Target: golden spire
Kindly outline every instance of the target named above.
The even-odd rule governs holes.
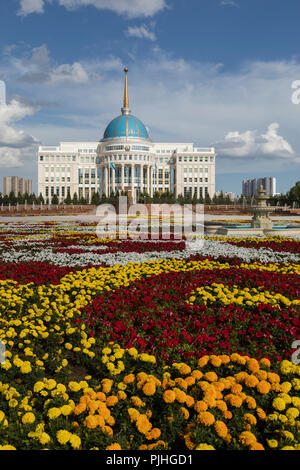
[[[130,108],[129,107],[128,90],[127,76],[128,68],[126,67],[124,68],[125,76],[125,83],[124,94],[124,98],[123,107],[126,109]]]

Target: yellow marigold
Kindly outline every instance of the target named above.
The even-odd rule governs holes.
[[[290,419],[296,419],[299,415],[299,410],[296,408],[293,407],[289,408],[286,412],[286,416]]]
[[[193,376],[190,376],[186,377],[185,381],[188,387],[194,385],[195,383],[195,378]]]
[[[71,433],[69,431],[65,430],[59,430],[58,432],[57,430],[56,436],[59,443],[63,445],[70,441]]]
[[[51,440],[50,436],[46,432],[42,432],[40,436],[39,437],[39,442],[43,445],[44,445],[48,444]]]
[[[204,412],[200,412],[197,417],[197,421],[203,425],[206,426],[211,426],[215,421],[214,415],[212,413],[205,411]]]
[[[61,410],[61,414],[65,416],[67,416],[71,414],[72,412],[73,411],[71,406],[69,405],[64,405],[59,409]]]
[[[58,408],[54,407],[49,409],[47,414],[50,419],[55,419],[61,415],[61,410]]]
[[[68,385],[70,390],[74,392],[76,392],[80,390],[81,388],[81,387],[77,382],[71,381]]]
[[[248,431],[245,431],[241,433],[239,437],[239,441],[242,445],[249,446],[255,443],[256,442],[256,438],[254,434]]]
[[[34,423],[35,419],[35,415],[32,412],[28,412],[24,414],[22,418],[22,423],[25,424],[30,424]]]
[[[144,434],[148,433],[152,427],[152,426],[147,417],[145,414],[140,414],[137,419],[136,424],[138,431]]]
[[[257,384],[256,388],[259,393],[264,394],[268,394],[271,388],[271,387],[270,383],[265,380],[262,380]]]
[[[273,408],[274,408],[279,411],[280,411],[284,410],[286,406],[285,401],[281,398],[275,398],[272,403]]]
[[[113,430],[110,426],[106,425],[104,425],[102,429],[103,429],[103,432],[112,437],[113,435]]]
[[[170,390],[166,390],[163,394],[163,399],[165,403],[173,403],[175,400],[176,399],[176,395],[174,391]]]
[[[81,441],[80,437],[74,434],[71,434],[69,441],[71,445],[73,448],[74,449],[79,449],[81,445]]]
[[[224,438],[225,438],[228,432],[228,429],[225,423],[219,420],[215,422],[214,427],[216,432],[219,437]]]
[[[206,451],[215,450],[215,448],[211,445],[203,443],[199,444],[198,444],[196,448],[195,449],[195,450]]]
[[[283,382],[281,385],[282,389],[284,393],[289,393],[292,387],[292,384],[289,382]]]
[[[144,394],[147,396],[151,396],[155,394],[156,390],[156,386],[154,382],[152,381],[145,383],[142,389]]]
[[[117,443],[113,443],[106,447],[106,450],[122,450],[121,446],[119,446],[121,445]]]
[[[278,446],[278,441],[274,439],[271,439],[267,440],[267,443],[270,448],[277,448]]]

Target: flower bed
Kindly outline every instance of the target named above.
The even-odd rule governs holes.
[[[299,303],[299,241],[282,240],[260,249],[230,240],[207,240],[203,250],[191,250],[188,244],[168,241],[124,242],[96,239],[94,225],[88,224],[13,224],[0,226],[0,340],[6,345],[6,359],[0,366],[0,449],[116,449],[221,450],[300,449],[300,366],[291,363],[293,341],[300,338]],[[10,259],[13,253],[19,253],[14,263]],[[276,251],[279,242],[285,249]]]

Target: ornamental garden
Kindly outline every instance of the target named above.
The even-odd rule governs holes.
[[[295,238],[234,238],[206,237],[197,250],[191,250],[185,241],[99,239],[96,235],[96,224],[75,222],[19,223],[0,223],[0,343],[3,350],[0,367],[0,449],[120,450],[300,450],[300,323],[299,240]]]

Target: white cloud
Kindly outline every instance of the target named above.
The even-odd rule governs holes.
[[[215,144],[217,151],[223,155],[230,158],[269,158],[288,158],[295,157],[295,153],[292,147],[283,137],[278,134],[279,124],[275,122],[269,125],[266,133],[259,135],[257,131],[249,130],[242,133],[238,131],[232,131],[227,134],[222,142],[219,142]]]
[[[48,82],[53,85],[64,82],[75,83],[85,83],[89,81],[88,75],[81,64],[75,61],[72,65],[68,64],[63,64],[57,67],[49,72]]]
[[[45,83],[49,85],[56,85],[62,83],[74,83],[76,84],[88,82],[89,78],[88,72],[84,68],[82,64],[78,62],[74,62],[73,64],[62,64],[52,67],[50,53],[46,45],[41,45],[41,46],[34,48],[29,52],[25,53],[20,57],[15,57],[11,55],[7,58],[10,64],[10,71],[13,72],[19,76],[19,80],[28,83]]]
[[[154,141],[193,142],[202,148],[218,142],[217,174],[253,172],[253,155],[261,154],[255,161],[255,172],[269,172],[271,163],[272,171],[299,171],[297,156],[300,152],[299,122],[300,107],[292,104],[291,98],[293,91],[291,85],[293,81],[300,78],[300,64],[295,61],[249,62],[237,70],[227,72],[222,64],[194,62],[167,54],[156,46],[146,58],[126,63],[118,57],[99,57],[91,60],[77,58],[76,63],[80,63],[90,80],[73,83],[59,79],[54,83],[54,75],[65,79],[66,71],[57,69],[63,64],[52,64],[49,51],[45,47],[16,62],[16,57],[5,57],[0,64],[3,77],[10,77],[19,93],[28,97],[35,103],[45,103],[39,114],[39,122],[32,119],[22,124],[27,133],[35,135],[46,145],[56,145],[60,141],[85,140],[96,141],[100,139],[108,122],[119,114],[122,104],[124,80],[122,70],[125,64],[129,67],[128,79],[130,108],[150,128],[150,136]],[[233,160],[232,151],[245,155]],[[56,101],[57,108],[49,107],[46,102]],[[268,127],[271,123],[278,123],[280,127]],[[38,76],[43,73],[42,79],[38,81]],[[27,73],[27,80],[22,79]]]
[[[125,15],[130,18],[141,17],[150,17],[167,7],[166,0],[56,0],[59,4],[67,9],[72,10],[86,6],[93,6],[98,9],[103,9],[112,11],[120,15]],[[20,0],[20,7],[18,14],[22,16],[26,16],[32,13],[44,13],[45,2],[50,2],[54,0]]]
[[[221,3],[221,5],[228,6],[238,7],[239,5],[233,0],[222,0]]]
[[[23,159],[30,151],[34,151],[35,147],[38,142],[34,137],[26,133],[22,130],[19,130],[12,126],[13,123],[22,119],[35,113],[35,108],[29,105],[25,105],[14,99],[8,104],[4,104],[0,105],[0,167],[8,167],[23,166]]]
[[[17,13],[20,16],[26,16],[33,13],[44,13],[44,0],[20,0],[20,8]]]
[[[152,41],[155,41],[156,39],[155,33],[154,32],[149,30],[147,26],[144,24],[140,26],[136,26],[128,27],[126,33],[130,36],[136,37],[142,39],[148,39]]]

